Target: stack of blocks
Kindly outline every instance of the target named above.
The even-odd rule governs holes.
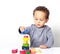
[[[24,36],[23,39],[22,51],[20,51],[20,54],[30,54],[31,51],[29,49],[29,45],[28,40],[29,40],[28,36]]]
[[[33,48],[31,50],[29,49],[29,43],[28,43],[29,37],[28,36],[25,36],[23,38],[22,50],[20,50],[20,54],[35,54],[36,53],[36,50]],[[18,52],[18,49],[14,49],[12,50],[12,54],[16,54]],[[21,32],[21,34],[25,34],[28,33],[28,30],[25,30],[25,31]],[[40,53],[37,53],[40,54]],[[39,51],[39,52],[41,52]]]
[[[29,46],[28,41],[29,40],[28,36],[24,36],[23,38],[23,42],[22,49],[25,50],[29,50]]]

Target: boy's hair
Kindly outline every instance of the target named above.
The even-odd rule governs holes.
[[[46,13],[46,19],[50,18],[49,17],[50,12],[49,11],[46,7],[42,6],[39,6],[35,8],[33,12],[33,17],[35,13],[35,11],[44,11],[42,12]]]

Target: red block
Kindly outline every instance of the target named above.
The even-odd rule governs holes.
[[[31,53],[29,54],[36,54],[36,53],[31,51]]]
[[[17,53],[18,51],[18,49],[14,49],[13,48],[12,53]]]
[[[26,54],[26,51],[24,50],[19,52],[21,53],[19,54]]]
[[[24,36],[24,38],[28,38],[28,36]]]

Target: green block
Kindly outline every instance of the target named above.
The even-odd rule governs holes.
[[[30,54],[30,52],[26,52],[26,54]]]
[[[29,45],[30,44],[25,44],[24,42],[23,46],[28,47]]]

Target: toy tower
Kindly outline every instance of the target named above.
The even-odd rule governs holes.
[[[29,40],[28,36],[24,36],[23,38],[23,42],[22,49],[25,50],[29,50],[29,46],[28,41]]]
[[[23,39],[22,50],[21,49],[20,54],[30,54],[31,51],[29,49],[29,42],[28,44],[29,37],[28,36],[24,36]]]

